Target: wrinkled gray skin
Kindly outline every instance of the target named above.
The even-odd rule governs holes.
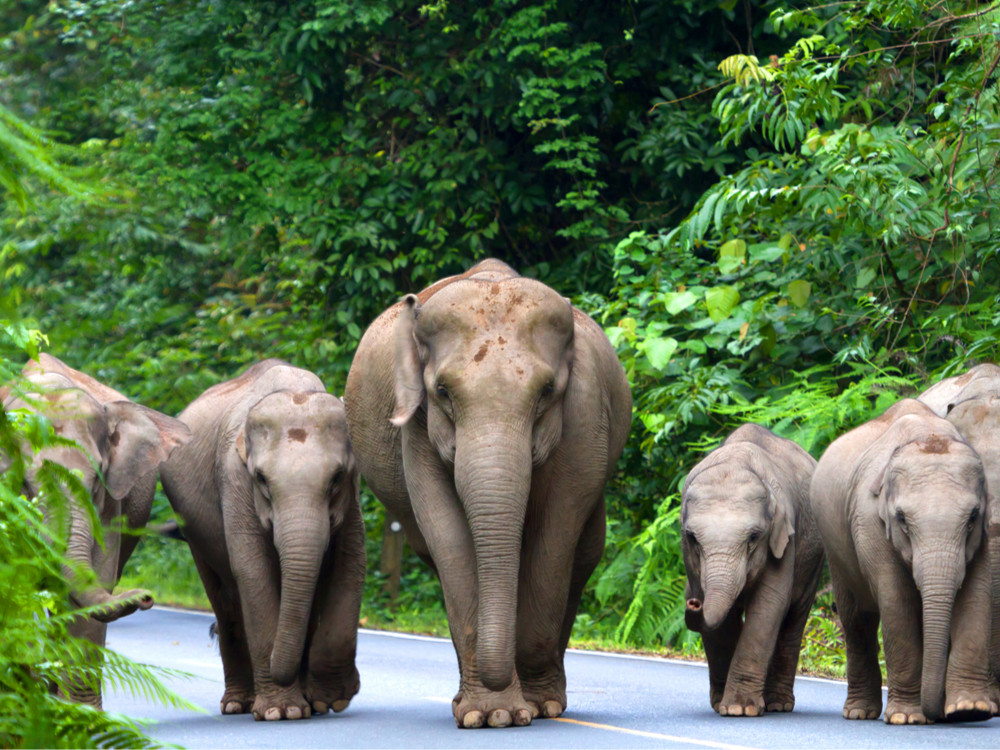
[[[110,530],[121,518],[129,531],[144,528],[150,514],[156,483],[156,470],[175,448],[190,440],[190,431],[179,421],[129,401],[124,395],[69,367],[51,355],[41,353],[38,362],[30,361],[23,370],[25,394],[6,387],[0,395],[5,410],[26,409],[42,413],[49,418],[57,435],[76,441],[82,450],[63,447],[47,448],[34,455],[25,480],[25,493],[32,497],[37,491],[34,476],[45,459],[80,472],[103,527],[105,543],[103,547],[96,541],[86,511],[71,501],[67,557],[73,564],[92,568],[100,585],[74,589],[70,599],[80,607],[102,606],[100,611],[71,623],[70,633],[104,646],[107,623],[153,605],[151,593],[138,589],[116,594],[111,593],[140,537]],[[102,694],[87,689],[72,690],[70,697],[100,708]],[[103,483],[90,458],[96,462],[105,478]],[[64,572],[72,582],[74,571],[68,567]]]
[[[316,375],[275,360],[259,362],[234,379],[212,387],[190,404],[178,417],[190,427],[195,437],[161,468],[161,478],[169,500],[183,522],[182,527],[215,614],[226,687],[219,706],[223,714],[252,712],[256,720],[300,719],[329,710],[343,711],[360,687],[355,661],[358,619],[365,566],[364,533],[358,497],[359,477],[350,445],[343,402],[328,393]]]
[[[682,491],[682,548],[688,577],[686,622],[689,629],[701,633],[709,664],[710,698],[713,709],[725,716],[761,716],[766,711],[791,711],[794,706],[793,686],[803,631],[816,591],[823,560],[822,545],[808,506],[809,485],[816,462],[801,447],[756,424],[742,425],[690,471]]]
[[[563,656],[583,588],[603,552],[605,528],[604,487],[623,448],[631,420],[631,398],[624,372],[602,328],[547,286],[520,276],[500,261],[486,260],[459,276],[447,278],[389,308],[371,325],[360,343],[348,378],[345,395],[352,438],[361,470],[373,492],[400,522],[413,549],[434,566],[441,579],[452,637],[460,665],[460,685],[452,711],[459,727],[526,725],[535,716],[556,717],[566,709]]]
[[[994,364],[983,364],[972,368],[965,374],[943,380],[923,393],[918,399],[952,423],[979,454],[983,462],[989,493],[993,498],[1000,488],[1000,367]],[[1000,707],[1000,503],[991,501],[987,514],[988,549],[992,598],[990,648],[991,700]]]
[[[940,720],[984,720],[993,715],[988,682],[988,651],[990,595],[984,524],[988,503],[983,463],[956,428],[914,399],[900,401],[877,418],[841,436],[823,453],[813,477],[810,493],[813,512],[826,549],[836,601],[846,640],[848,695],[842,714],[849,719],[877,719],[882,709],[877,633],[880,619],[887,668],[888,696],[884,719],[891,724],[918,724]]]

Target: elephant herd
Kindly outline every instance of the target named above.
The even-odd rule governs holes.
[[[360,477],[403,527],[409,543],[440,577],[461,679],[451,708],[458,727],[528,725],[536,717],[558,717],[566,708],[564,654],[585,583],[602,557],[605,534],[604,492],[631,428],[632,400],[625,374],[602,328],[555,291],[492,258],[395,303],[371,324],[358,346],[341,401],[311,372],[268,359],[209,389],[173,419],[134,402],[46,353],[25,367],[22,380],[0,390],[3,409],[41,412],[65,441],[34,454],[23,491],[36,495],[35,472],[46,459],[78,472],[105,527],[122,518],[127,530],[141,529],[148,521],[158,475],[178,517],[213,609],[225,675],[222,714],[251,713],[259,720],[299,719],[347,707],[361,685],[354,658],[365,567],[364,527],[358,497]],[[876,629],[882,624],[889,684],[887,723],[986,719],[997,712],[1000,657],[1000,515],[986,489],[1000,486],[1000,367],[981,366],[901,403],[832,443],[818,463],[801,448],[757,425],[744,425],[690,471],[682,493],[682,547],[688,578],[687,626],[701,633],[709,664],[711,705],[723,716],[754,716],[791,709],[800,642],[826,557],[845,634],[848,663],[847,718],[877,718],[883,709]],[[145,590],[111,593],[138,538],[133,533],[109,533],[97,544],[87,511],[71,504],[67,565],[75,604],[88,609],[70,628],[77,635],[103,645],[107,622],[153,605]],[[101,694],[82,688],[68,697],[100,705]]]

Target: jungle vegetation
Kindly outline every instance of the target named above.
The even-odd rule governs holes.
[[[818,456],[830,439],[940,378],[1000,355],[1000,240],[998,203],[1000,3],[941,0],[849,0],[815,4],[766,0],[488,1],[322,0],[260,1],[0,0],[0,105],[71,150],[63,165],[102,195],[79,195],[0,150],[0,275],[9,325],[44,332],[46,350],[156,409],[174,415],[203,390],[264,357],[279,357],[314,371],[338,394],[367,323],[400,296],[491,255],[556,288],[602,323],[627,369],[635,401],[632,436],[608,496],[609,535],[605,557],[585,596],[574,638],[641,649],[698,649],[683,625],[683,575],[677,525],[680,482],[698,458],[744,420],[764,423]],[[399,598],[390,604],[380,573],[381,507],[368,495],[363,502],[370,541],[366,623],[441,631],[445,617],[433,574],[409,555]],[[164,598],[197,599],[200,585],[181,544],[148,538],[129,573]],[[837,672],[843,661],[827,597],[821,596],[807,635],[807,666]],[[7,371],[21,353],[6,347]]]

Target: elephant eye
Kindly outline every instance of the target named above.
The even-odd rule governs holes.
[[[980,512],[978,506],[972,510],[969,518],[968,525],[971,530],[976,523],[979,518]]]
[[[544,384],[541,390],[541,397],[547,397],[551,395],[554,391],[554,382],[550,380]]]
[[[756,543],[760,537],[761,533],[759,530],[755,530],[750,533],[748,540],[750,544]]]
[[[898,523],[904,526],[906,525],[906,519],[904,511],[898,508],[895,513],[895,517]]]
[[[344,474],[343,470],[338,470],[333,476],[331,481],[331,485],[335,486],[339,484]]]
[[[255,477],[258,483],[265,487],[267,486],[267,481],[265,476],[262,470],[256,469]]]
[[[450,400],[450,395],[448,390],[446,386],[439,384],[436,389],[436,392],[439,397],[443,399]]]
[[[685,536],[689,544],[693,546],[697,545],[697,538],[695,534],[690,531],[686,531]]]

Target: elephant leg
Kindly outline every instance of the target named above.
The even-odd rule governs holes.
[[[102,683],[103,655],[94,653],[88,661],[88,665],[93,673],[92,679],[80,680],[67,680],[66,698],[76,702],[86,704],[98,709],[102,709]],[[105,644],[107,624],[90,617],[78,617],[68,624],[67,629],[69,635],[89,642],[102,648]]]
[[[765,570],[746,605],[743,627],[732,658],[722,700],[718,707],[719,714],[729,716],[760,716],[765,712],[764,689],[770,661],[774,652],[781,624],[786,615],[792,588],[795,561],[794,549],[791,544],[776,567]]]
[[[224,512],[228,510],[225,523],[227,529],[254,529],[246,533],[226,536],[230,563],[235,577],[248,649],[253,672],[254,700],[251,710],[256,720],[273,720],[309,718],[311,711],[297,679],[289,685],[280,685],[271,678],[270,662],[276,634],[280,599],[280,568],[276,553],[262,531],[258,532],[259,521],[244,510],[247,516],[240,518],[234,504],[223,501]]]
[[[735,606],[715,630],[704,630],[701,634],[709,669],[710,687],[710,702],[713,709],[718,712],[724,695],[732,661],[743,627],[742,610]]]
[[[523,693],[535,716],[554,718],[562,714],[567,707],[566,680],[563,659],[583,589],[603,553],[605,534],[605,509],[602,497],[592,501],[567,493],[562,498],[544,479],[540,484],[549,487],[548,497],[532,498],[527,511],[519,577],[516,662]],[[572,522],[574,512],[572,506],[593,507],[589,517]]]
[[[323,565],[317,587],[317,596],[311,620],[315,625],[308,646],[305,694],[314,714],[323,714],[332,708],[334,712],[343,711],[360,688],[360,681],[355,662],[358,623],[365,572],[365,539],[360,510],[355,503],[331,543],[331,549]]]
[[[923,724],[928,722],[922,710],[921,689],[923,645],[922,640],[922,609],[919,596],[911,580],[900,580],[901,576],[893,574],[884,577],[878,584],[878,601],[881,618],[883,648],[886,664],[888,695],[884,717],[886,724]]]
[[[990,574],[991,599],[989,653],[991,700],[997,708],[994,714],[1000,714],[1000,528],[998,528],[988,540],[988,551]]]
[[[811,610],[812,595],[793,603],[781,626],[765,682],[765,710],[771,712],[786,712],[794,709],[794,681],[800,652],[803,633]]]
[[[987,550],[983,549],[973,559],[966,572],[965,580],[956,597],[951,626],[951,641],[945,685],[945,721],[978,721],[990,719],[998,709],[991,697],[989,654],[991,603],[990,574]]]
[[[847,719],[877,719],[882,711],[882,676],[879,661],[878,629],[879,623],[879,613],[862,611],[852,591],[841,579],[839,572],[831,565],[831,577],[837,609],[845,642],[848,690],[842,716]]]
[[[416,439],[409,439],[407,429],[403,433],[403,454],[407,472],[407,487],[421,536],[434,563],[441,582],[450,630],[460,669],[460,688],[452,702],[453,714],[459,727],[505,726],[530,723],[532,710],[524,700],[516,672],[510,685],[502,691],[492,691],[482,684],[477,665],[478,591],[476,558],[471,534],[464,510],[454,488],[452,478],[439,463],[425,437],[420,437],[418,428]]]
[[[192,556],[216,618],[216,631],[224,672],[225,691],[220,701],[220,709],[223,714],[249,713],[254,701],[254,685],[253,674],[237,589],[233,582],[226,583],[191,546]]]

